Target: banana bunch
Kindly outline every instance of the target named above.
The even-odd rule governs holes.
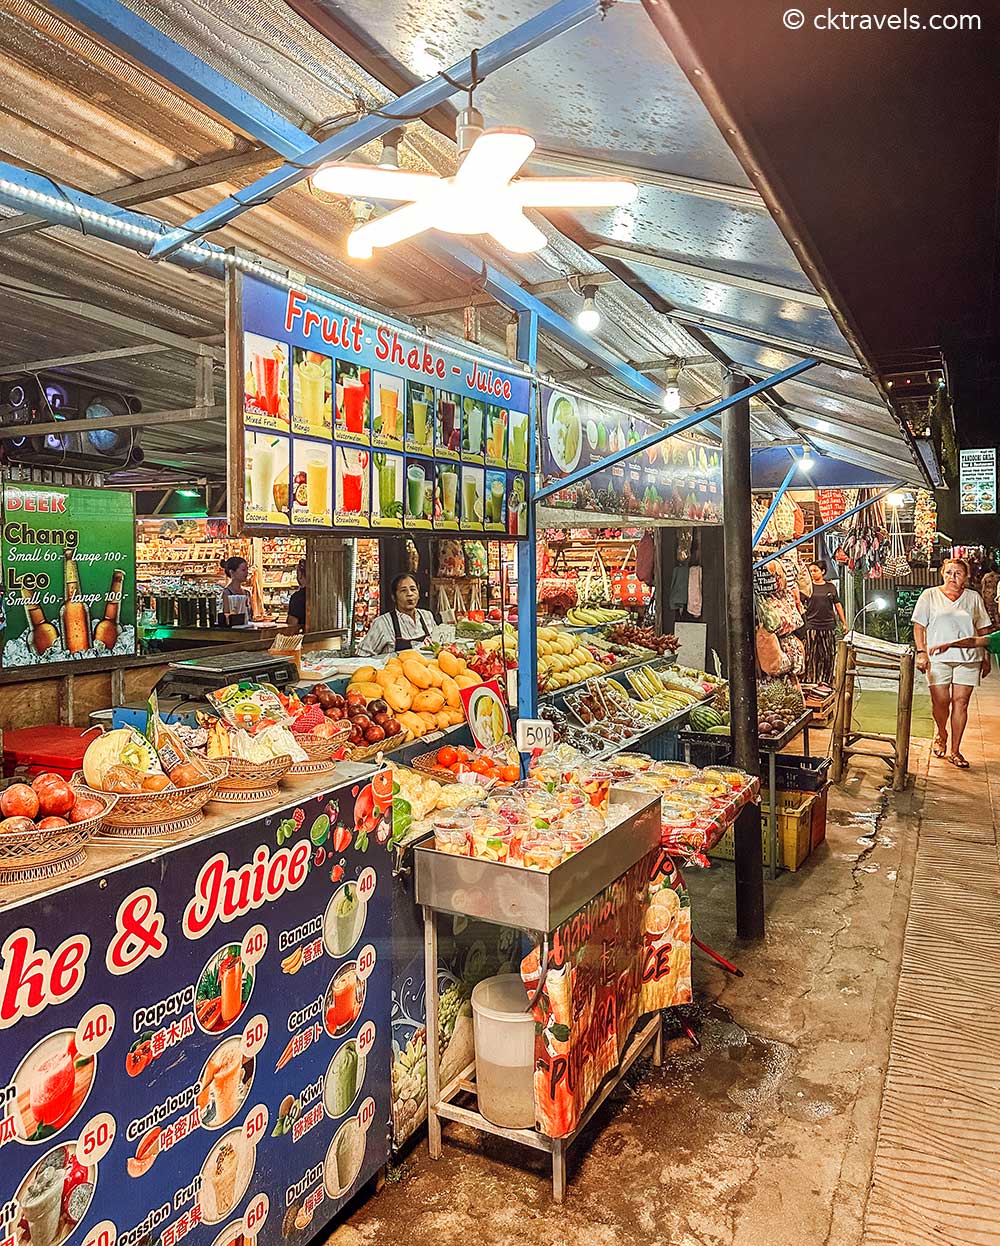
[[[538,628],[537,639],[538,671],[547,688],[558,689],[602,673],[605,668],[596,661],[590,650],[579,642],[578,638],[553,628]]]
[[[299,946],[281,962],[280,966],[283,973],[293,975],[297,973],[302,967],[303,963],[304,950],[302,946]]]
[[[641,701],[651,703],[658,708],[662,708],[664,716],[674,713],[698,701],[698,697],[687,691],[666,688],[657,671],[647,666],[628,671],[627,678]]]
[[[593,626],[609,624],[618,622],[628,617],[627,610],[596,607],[575,607],[567,611],[566,622],[573,626]]]

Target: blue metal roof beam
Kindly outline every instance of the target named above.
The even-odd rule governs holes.
[[[250,208],[269,202],[274,196],[307,178],[321,164],[339,159],[398,127],[401,121],[419,117],[472,83],[471,56],[442,72],[319,143],[310,140],[292,152],[290,161],[174,230],[154,246],[151,258],[163,260],[187,242],[220,228]],[[89,14],[100,9],[101,34],[114,45],[130,53],[143,64],[161,66],[157,71],[201,102],[215,109],[221,96],[227,110],[224,114],[242,129],[259,136],[258,117],[266,105],[203,64],[201,76],[190,73],[191,54],[173,44],[184,55],[180,56],[157,44],[155,50],[144,43],[149,26],[117,0],[56,0],[55,6],[91,25]],[[559,0],[553,5],[477,50],[477,71],[482,78],[598,14],[602,10],[597,0]],[[188,69],[183,78],[172,76],[172,64]],[[105,11],[116,11],[116,21],[107,27]]]

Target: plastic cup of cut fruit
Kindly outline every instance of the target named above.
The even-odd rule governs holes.
[[[470,856],[473,830],[472,818],[460,811],[455,811],[445,816],[441,816],[434,820],[434,845],[436,850],[450,855],[463,856]]]
[[[606,813],[608,808],[612,778],[611,772],[605,769],[591,768],[581,774],[579,779],[580,785],[594,808]]]
[[[589,806],[589,799],[587,794],[580,785],[567,783],[558,786],[552,794],[558,803],[561,811],[565,813],[584,808]]]
[[[593,842],[595,837],[592,832],[584,828],[570,828],[560,829],[559,836],[562,843],[564,859],[568,858],[586,847]]]
[[[522,862],[525,867],[547,872],[556,867],[563,859],[564,846],[560,836],[547,833],[537,832],[522,842]]]

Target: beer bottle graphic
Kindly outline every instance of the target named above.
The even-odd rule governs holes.
[[[64,554],[64,603],[60,613],[61,628],[66,650],[71,653],[80,653],[91,649],[91,622],[87,605],[82,598],[78,570],[71,550],[65,549]]]
[[[46,621],[37,593],[33,591],[21,588],[22,599],[31,633],[28,643],[37,655],[41,656],[59,641],[59,633],[54,623]]]
[[[117,567],[113,573],[106,599],[103,616],[96,624],[94,631],[94,644],[111,651],[119,638],[119,615],[123,591],[124,571]]]

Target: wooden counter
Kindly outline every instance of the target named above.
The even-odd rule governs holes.
[[[68,891],[86,880],[126,868],[140,861],[156,858],[191,843],[215,837],[270,813],[293,808],[309,798],[330,791],[353,781],[367,780],[375,771],[375,766],[342,761],[324,774],[297,778],[287,777],[281,781],[281,790],[275,798],[245,805],[232,805],[209,802],[203,820],[187,830],[164,835],[146,834],[139,838],[105,835],[96,837],[87,844],[87,859],[79,866],[65,873],[31,883],[0,884],[0,913],[37,898]]]

